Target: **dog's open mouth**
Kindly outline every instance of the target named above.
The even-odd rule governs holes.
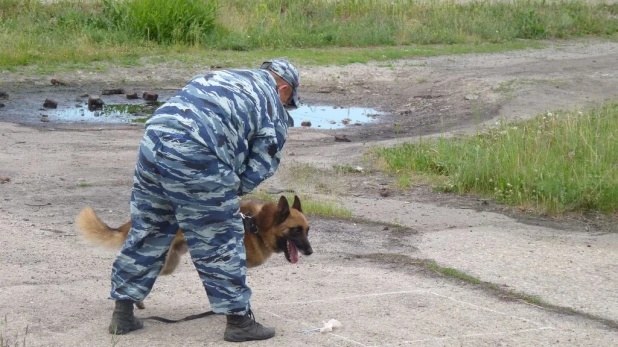
[[[298,262],[298,250],[292,241],[288,240],[286,240],[286,246],[284,249],[285,256],[288,261],[294,264]]]

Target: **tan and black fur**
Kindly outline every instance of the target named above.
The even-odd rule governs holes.
[[[245,229],[244,241],[248,268],[259,266],[268,260],[273,253],[284,253],[286,260],[292,262],[289,249],[293,247],[305,255],[309,255],[313,253],[311,245],[308,239],[309,226],[306,218],[302,211],[300,199],[296,195],[291,209],[285,196],[281,196],[278,203],[272,202],[259,203],[247,201],[240,201],[240,211],[246,215],[253,216],[258,232],[253,233]],[[100,220],[92,208],[88,207],[82,210],[76,218],[76,225],[85,240],[89,243],[110,248],[120,249],[124,243],[131,228],[130,221],[117,228],[112,228]],[[179,264],[181,256],[189,251],[181,230],[179,228],[172,242],[164,265],[160,274],[165,275],[171,274]],[[138,303],[138,307],[143,308],[143,304]]]

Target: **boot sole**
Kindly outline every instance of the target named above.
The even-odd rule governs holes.
[[[232,335],[230,336],[226,335],[224,336],[224,340],[230,342],[243,342],[257,340],[265,340],[271,338],[275,336],[275,334],[272,335],[259,338],[251,337],[240,337],[237,335]]]
[[[137,330],[143,329],[143,325],[139,325],[141,326],[133,327],[132,327],[128,329],[120,329],[117,327],[110,326],[108,329],[109,333],[113,335],[124,335]]]

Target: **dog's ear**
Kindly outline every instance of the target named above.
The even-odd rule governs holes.
[[[279,200],[278,207],[277,220],[277,224],[281,224],[282,223],[288,218],[290,213],[290,209],[288,201],[286,197],[282,195]]]
[[[300,212],[302,212],[301,203],[299,197],[295,195],[293,204],[292,208],[293,208],[299,211]]]

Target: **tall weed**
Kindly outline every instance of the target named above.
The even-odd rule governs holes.
[[[142,39],[169,44],[173,43],[200,44],[204,35],[213,30],[217,7],[215,0],[103,0],[103,17],[110,22],[117,31],[132,32]]]

